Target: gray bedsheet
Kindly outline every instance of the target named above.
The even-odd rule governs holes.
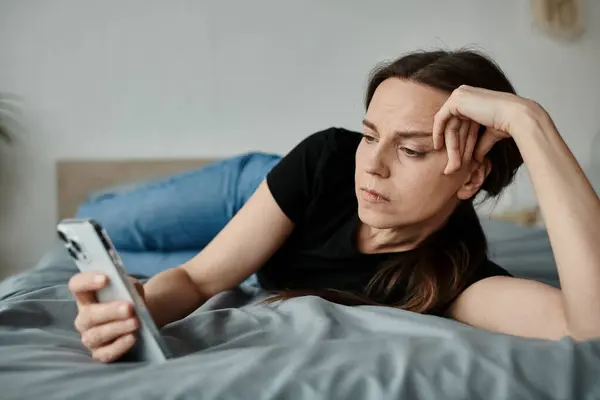
[[[301,298],[268,307],[255,304],[264,297],[261,292],[244,289],[221,293],[185,319],[165,327],[162,332],[178,357],[163,364],[122,362],[106,365],[93,361],[82,345],[73,326],[76,308],[65,284],[76,268],[58,247],[33,270],[6,280],[0,284],[0,398],[5,399],[276,399],[487,399],[600,399],[600,342],[575,343],[568,339],[556,342],[518,338],[481,331],[449,320],[386,308],[339,306],[314,297]]]

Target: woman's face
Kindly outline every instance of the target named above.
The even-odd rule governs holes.
[[[457,172],[446,176],[443,172],[448,161],[445,148],[437,151],[433,150],[432,132],[434,116],[450,95],[428,86],[395,78],[383,81],[376,90],[364,118],[364,137],[358,147],[356,154],[355,188],[358,201],[360,219],[368,225],[379,229],[409,227],[432,224],[444,220],[457,205],[458,200],[471,197],[481,184],[474,186],[472,180],[473,165],[465,165]]]

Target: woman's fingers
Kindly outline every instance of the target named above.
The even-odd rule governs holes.
[[[444,172],[446,174],[451,173],[460,168],[461,164],[460,144],[459,131],[462,123],[460,119],[453,117],[448,122],[444,134],[446,148],[448,155],[448,163]]]
[[[78,273],[69,280],[69,288],[76,298],[78,311],[75,321],[75,327],[81,334],[82,343],[92,351],[93,358],[106,362],[114,361],[127,352],[134,344],[136,339],[134,333],[139,328],[139,322],[134,315],[133,305],[126,301],[115,301],[107,303],[98,303],[95,294],[99,290],[105,287],[108,283],[108,278],[105,274],[91,273]],[[135,279],[130,278],[143,298],[144,293],[142,284]]]
[[[494,145],[496,143],[500,140],[500,133],[495,133],[493,129],[488,128],[479,140],[477,144],[476,148],[474,152],[474,157],[479,163],[483,162],[484,158]]]
[[[82,343],[88,348],[93,350],[114,341],[118,338],[126,334],[135,332],[139,325],[136,318],[131,318],[121,321],[112,322],[93,327],[82,334]]]
[[[447,125],[453,117],[447,101],[442,107],[436,114],[434,118],[433,131],[432,135],[434,148],[436,150],[441,150],[444,145],[444,139],[445,133],[447,129]]]
[[[81,306],[75,321],[75,327],[80,333],[84,333],[88,330],[96,326],[115,321],[124,320],[132,316],[133,316],[133,309],[131,304],[124,301],[115,301],[115,302],[96,304],[90,304]]]
[[[73,294],[79,306],[82,305],[91,304],[96,302],[95,293],[96,291],[101,289],[107,285],[108,281],[108,277],[104,274],[88,272],[81,273],[77,273],[71,277],[68,283],[68,288]]]
[[[464,157],[464,154],[469,131],[471,125],[470,120],[460,120],[460,126],[458,134],[459,140],[459,148],[460,146],[459,152],[461,156],[461,162]]]
[[[126,353],[135,343],[136,339],[134,334],[127,334],[118,338],[113,342],[105,346],[96,349],[92,351],[92,357],[95,359],[106,363],[114,361],[118,359]]]
[[[473,157],[473,153],[478,140],[478,134],[480,125],[474,121],[470,121],[465,147],[463,155],[463,159],[464,165],[468,165],[471,161]]]
[[[475,127],[470,128],[465,144],[464,151],[460,156],[469,157],[469,153],[473,153],[472,158],[481,163],[486,155],[497,141],[511,136],[505,122],[509,114],[507,110],[511,109],[516,97],[505,93],[498,93],[485,89],[470,87],[463,85],[454,91],[436,114],[434,118],[433,131],[433,142],[435,150],[441,150],[444,144],[455,146],[457,141],[460,150],[460,140],[454,140],[453,135],[447,136],[448,127],[453,119],[467,119],[476,124],[489,127],[474,145],[473,142]],[[444,173],[451,173],[459,169],[462,159],[456,160],[456,153],[461,152],[448,148],[448,154],[449,160]],[[470,151],[470,146],[474,146],[474,150]]]

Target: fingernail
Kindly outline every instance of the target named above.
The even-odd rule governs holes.
[[[121,305],[119,309],[121,313],[127,315],[129,311],[129,306],[127,305]]]
[[[101,284],[105,282],[105,276],[103,275],[96,275],[94,278],[94,282],[100,284]]]

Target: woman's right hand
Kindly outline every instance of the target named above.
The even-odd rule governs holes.
[[[110,280],[106,275],[99,273],[84,272],[75,274],[69,281],[69,289],[75,297],[78,309],[78,314],[75,320],[75,327],[81,335],[82,342],[91,352],[93,358],[103,362],[112,362],[124,355],[134,344],[136,339],[135,334],[139,326],[139,321],[134,313],[133,305],[126,301],[116,301],[105,303],[97,303],[95,292],[106,286]],[[143,299],[143,286],[136,280],[130,277]]]

